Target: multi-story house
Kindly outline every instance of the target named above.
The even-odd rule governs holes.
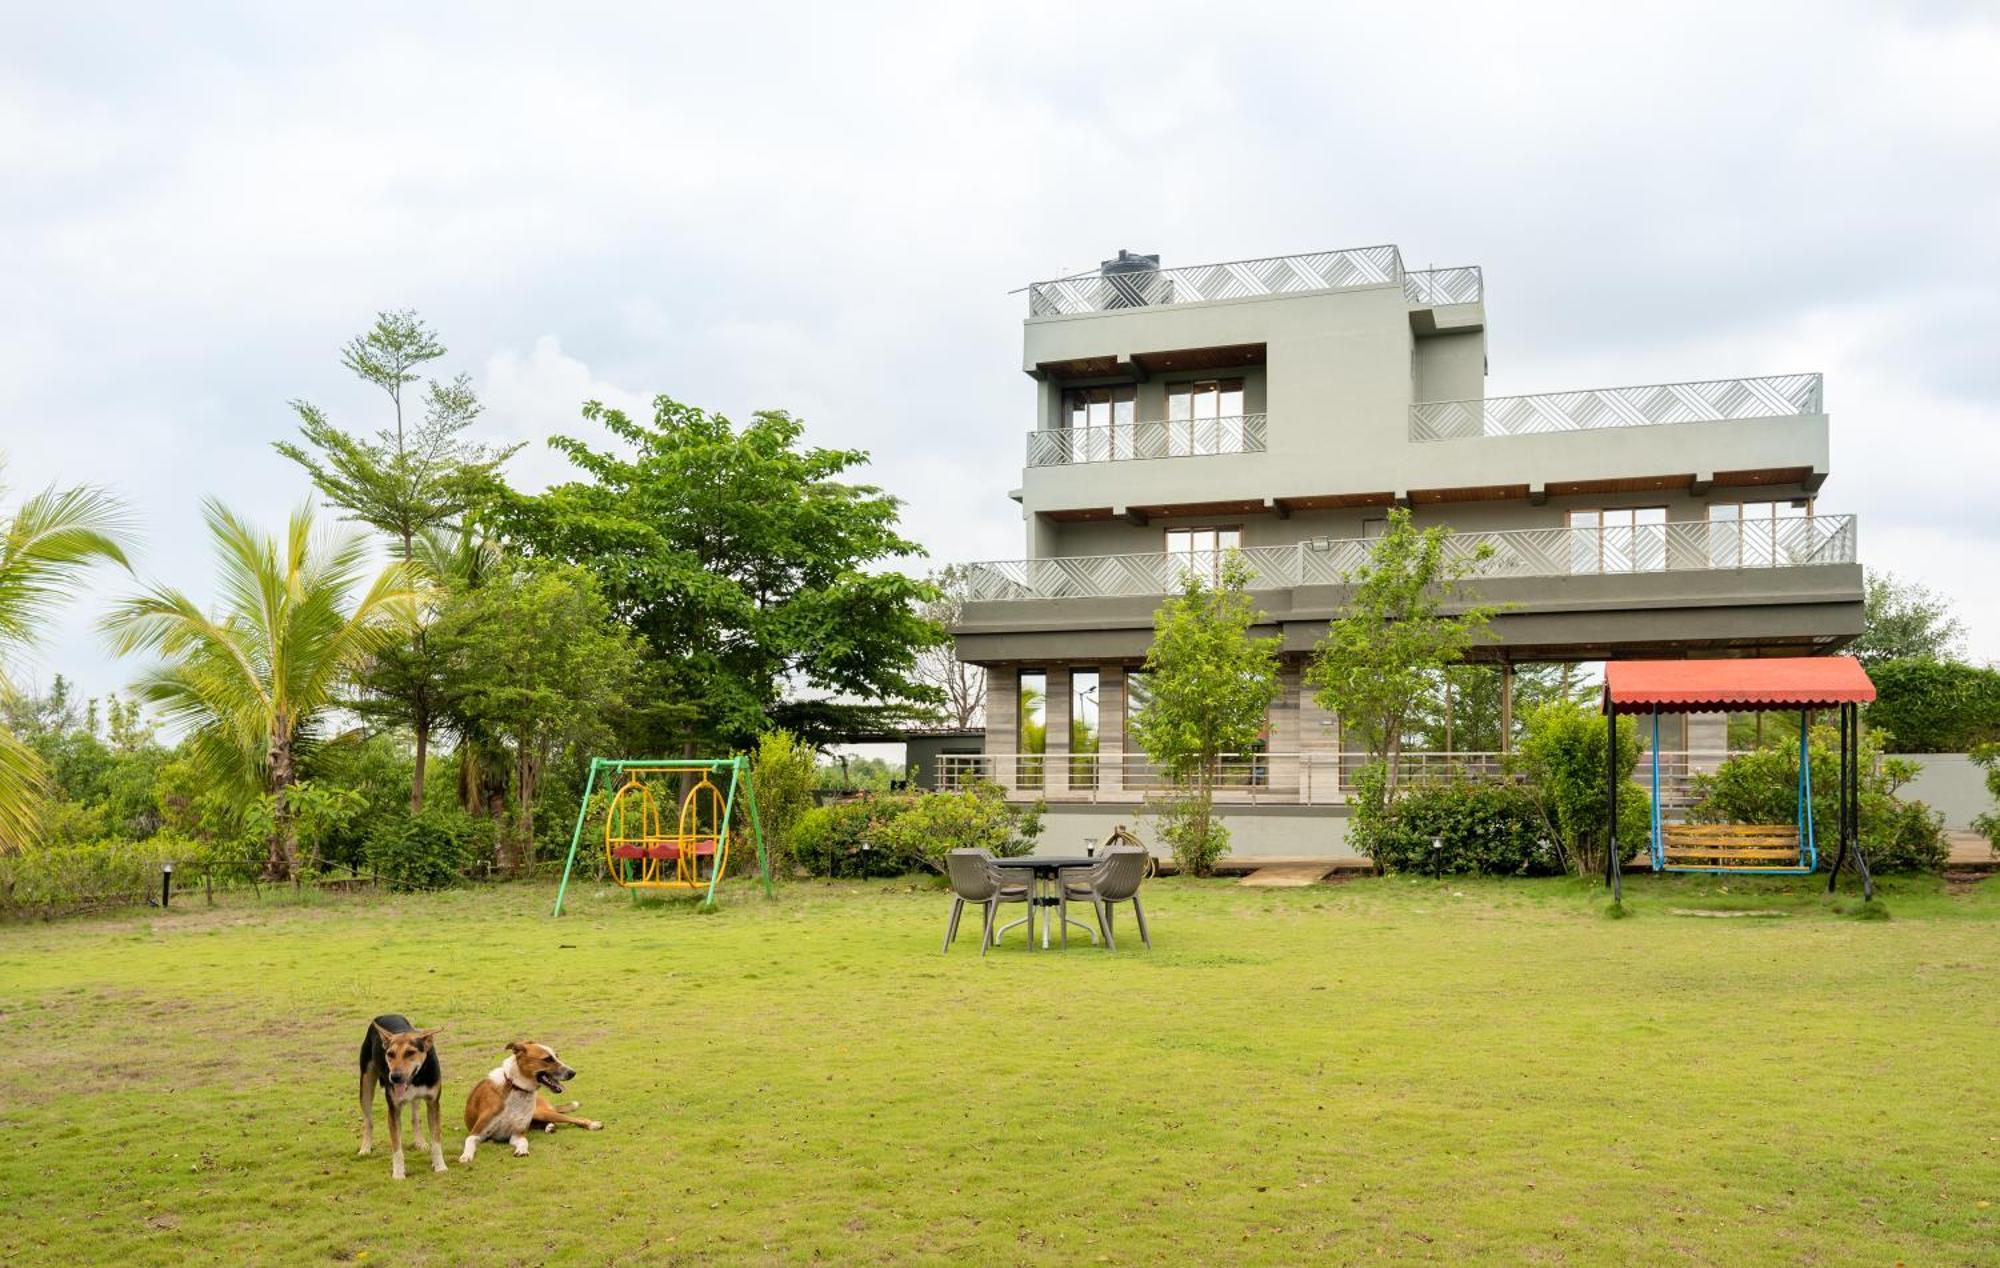
[[[1134,818],[1154,778],[1129,734],[1156,608],[1188,568],[1212,575],[1225,551],[1241,551],[1267,632],[1283,640],[1283,688],[1262,746],[1231,764],[1232,827],[1238,853],[1338,852],[1345,835],[1341,727],[1301,689],[1300,672],[1391,506],[1409,507],[1417,524],[1451,524],[1455,549],[1493,548],[1476,585],[1480,600],[1505,606],[1481,655],[1510,682],[1512,666],[1530,662],[1829,652],[1860,633],[1863,587],[1853,518],[1816,505],[1830,462],[1820,375],[1803,374],[1488,397],[1485,292],[1479,267],[1406,271],[1394,245],[1184,268],[1124,252],[1095,272],[1031,285],[1022,359],[1037,399],[1016,499],[1026,527],[1024,558],[969,565],[957,653],[990,671],[984,755],[944,758],[944,782],[980,772],[1024,797],[1046,797],[1054,814],[1046,841],[1066,849],[1114,820]],[[1693,722],[1661,744],[1684,752],[1724,747],[1718,720]]]

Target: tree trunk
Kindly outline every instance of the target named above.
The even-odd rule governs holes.
[[[419,691],[415,701],[412,718],[415,743],[415,760],[410,801],[410,810],[413,815],[421,813],[424,807],[426,770],[430,724],[430,719],[424,692]]]
[[[532,747],[523,742],[518,749],[516,777],[518,794],[517,837],[512,871],[519,873],[532,866],[534,859],[534,808],[538,763]]]
[[[287,737],[274,742],[270,751],[271,776],[274,798],[272,832],[267,844],[266,878],[274,882],[281,882],[292,878],[296,849],[296,830],[288,797],[289,789],[295,781],[295,768],[291,740]]]

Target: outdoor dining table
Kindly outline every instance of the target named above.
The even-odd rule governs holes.
[[[1001,934],[1021,924],[1029,924],[1029,943],[1033,946],[1033,921],[1036,908],[1041,909],[1041,945],[1046,950],[1050,945],[1051,912],[1059,908],[1061,903],[1059,874],[1061,870],[1087,868],[1095,865],[1098,859],[1086,856],[1029,856],[992,859],[994,866],[1005,869],[1030,870],[1033,878],[1028,916],[1010,923],[994,933],[996,943]],[[1074,919],[1068,919],[1066,923],[1084,930],[1095,940],[1096,932],[1092,927]]]

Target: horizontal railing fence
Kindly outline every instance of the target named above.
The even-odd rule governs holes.
[[[1031,284],[1028,289],[1031,317],[1070,315],[1385,284],[1404,278],[1398,248],[1387,245],[1203,265],[1113,273],[1093,272]]]
[[[1130,801],[1168,790],[1170,784],[1159,767],[1140,752],[1098,753],[945,755],[939,758],[935,782],[940,790],[956,791],[980,782],[998,784],[1016,798],[1042,797],[1052,801]],[[1220,761],[1214,784],[1219,801],[1230,804],[1338,804],[1354,793],[1361,770],[1372,760],[1364,753],[1324,751],[1233,754]],[[1509,754],[1491,751],[1440,752],[1407,750],[1398,755],[1398,782],[1405,787],[1444,781],[1488,782],[1512,778]],[[1661,803],[1668,817],[1679,817],[1692,802],[1695,774],[1714,770],[1728,755],[1724,752],[1661,750]],[[1643,785],[1651,780],[1648,760],[1643,754],[1636,776]]]
[[[1482,302],[1483,298],[1483,274],[1480,266],[1460,266],[1454,267],[1405,272],[1404,277],[1405,296],[1414,304],[1436,305]]]
[[[1573,576],[1844,564],[1856,559],[1856,521],[1852,515],[1806,515],[1765,520],[1699,521],[1612,527],[1566,527],[1453,533],[1446,545],[1451,558],[1477,560],[1476,575],[1492,578]],[[1211,581],[1219,575],[1227,553],[1236,555],[1248,571],[1252,590],[1342,584],[1369,560],[1373,539],[1314,539],[1288,546],[1254,546],[1231,552],[1189,552],[1045,558],[971,563],[962,568],[963,598],[973,601],[1092,597],[1151,597],[1179,590],[1190,573]]]
[[[1040,467],[1128,460],[1264,452],[1267,440],[1267,417],[1262,413],[1218,418],[1146,421],[1098,426],[1031,431],[1027,435],[1027,466]]]
[[[1511,436],[1701,421],[1724,421],[1823,413],[1821,374],[1802,374],[1564,392],[1415,404],[1410,409],[1410,436],[1413,441],[1435,441],[1476,437]]]

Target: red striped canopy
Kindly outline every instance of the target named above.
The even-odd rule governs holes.
[[[1851,656],[1657,661],[1614,661],[1606,663],[1603,708],[1626,712],[1707,712],[1810,709],[1874,701],[1877,692],[1859,661]]]

